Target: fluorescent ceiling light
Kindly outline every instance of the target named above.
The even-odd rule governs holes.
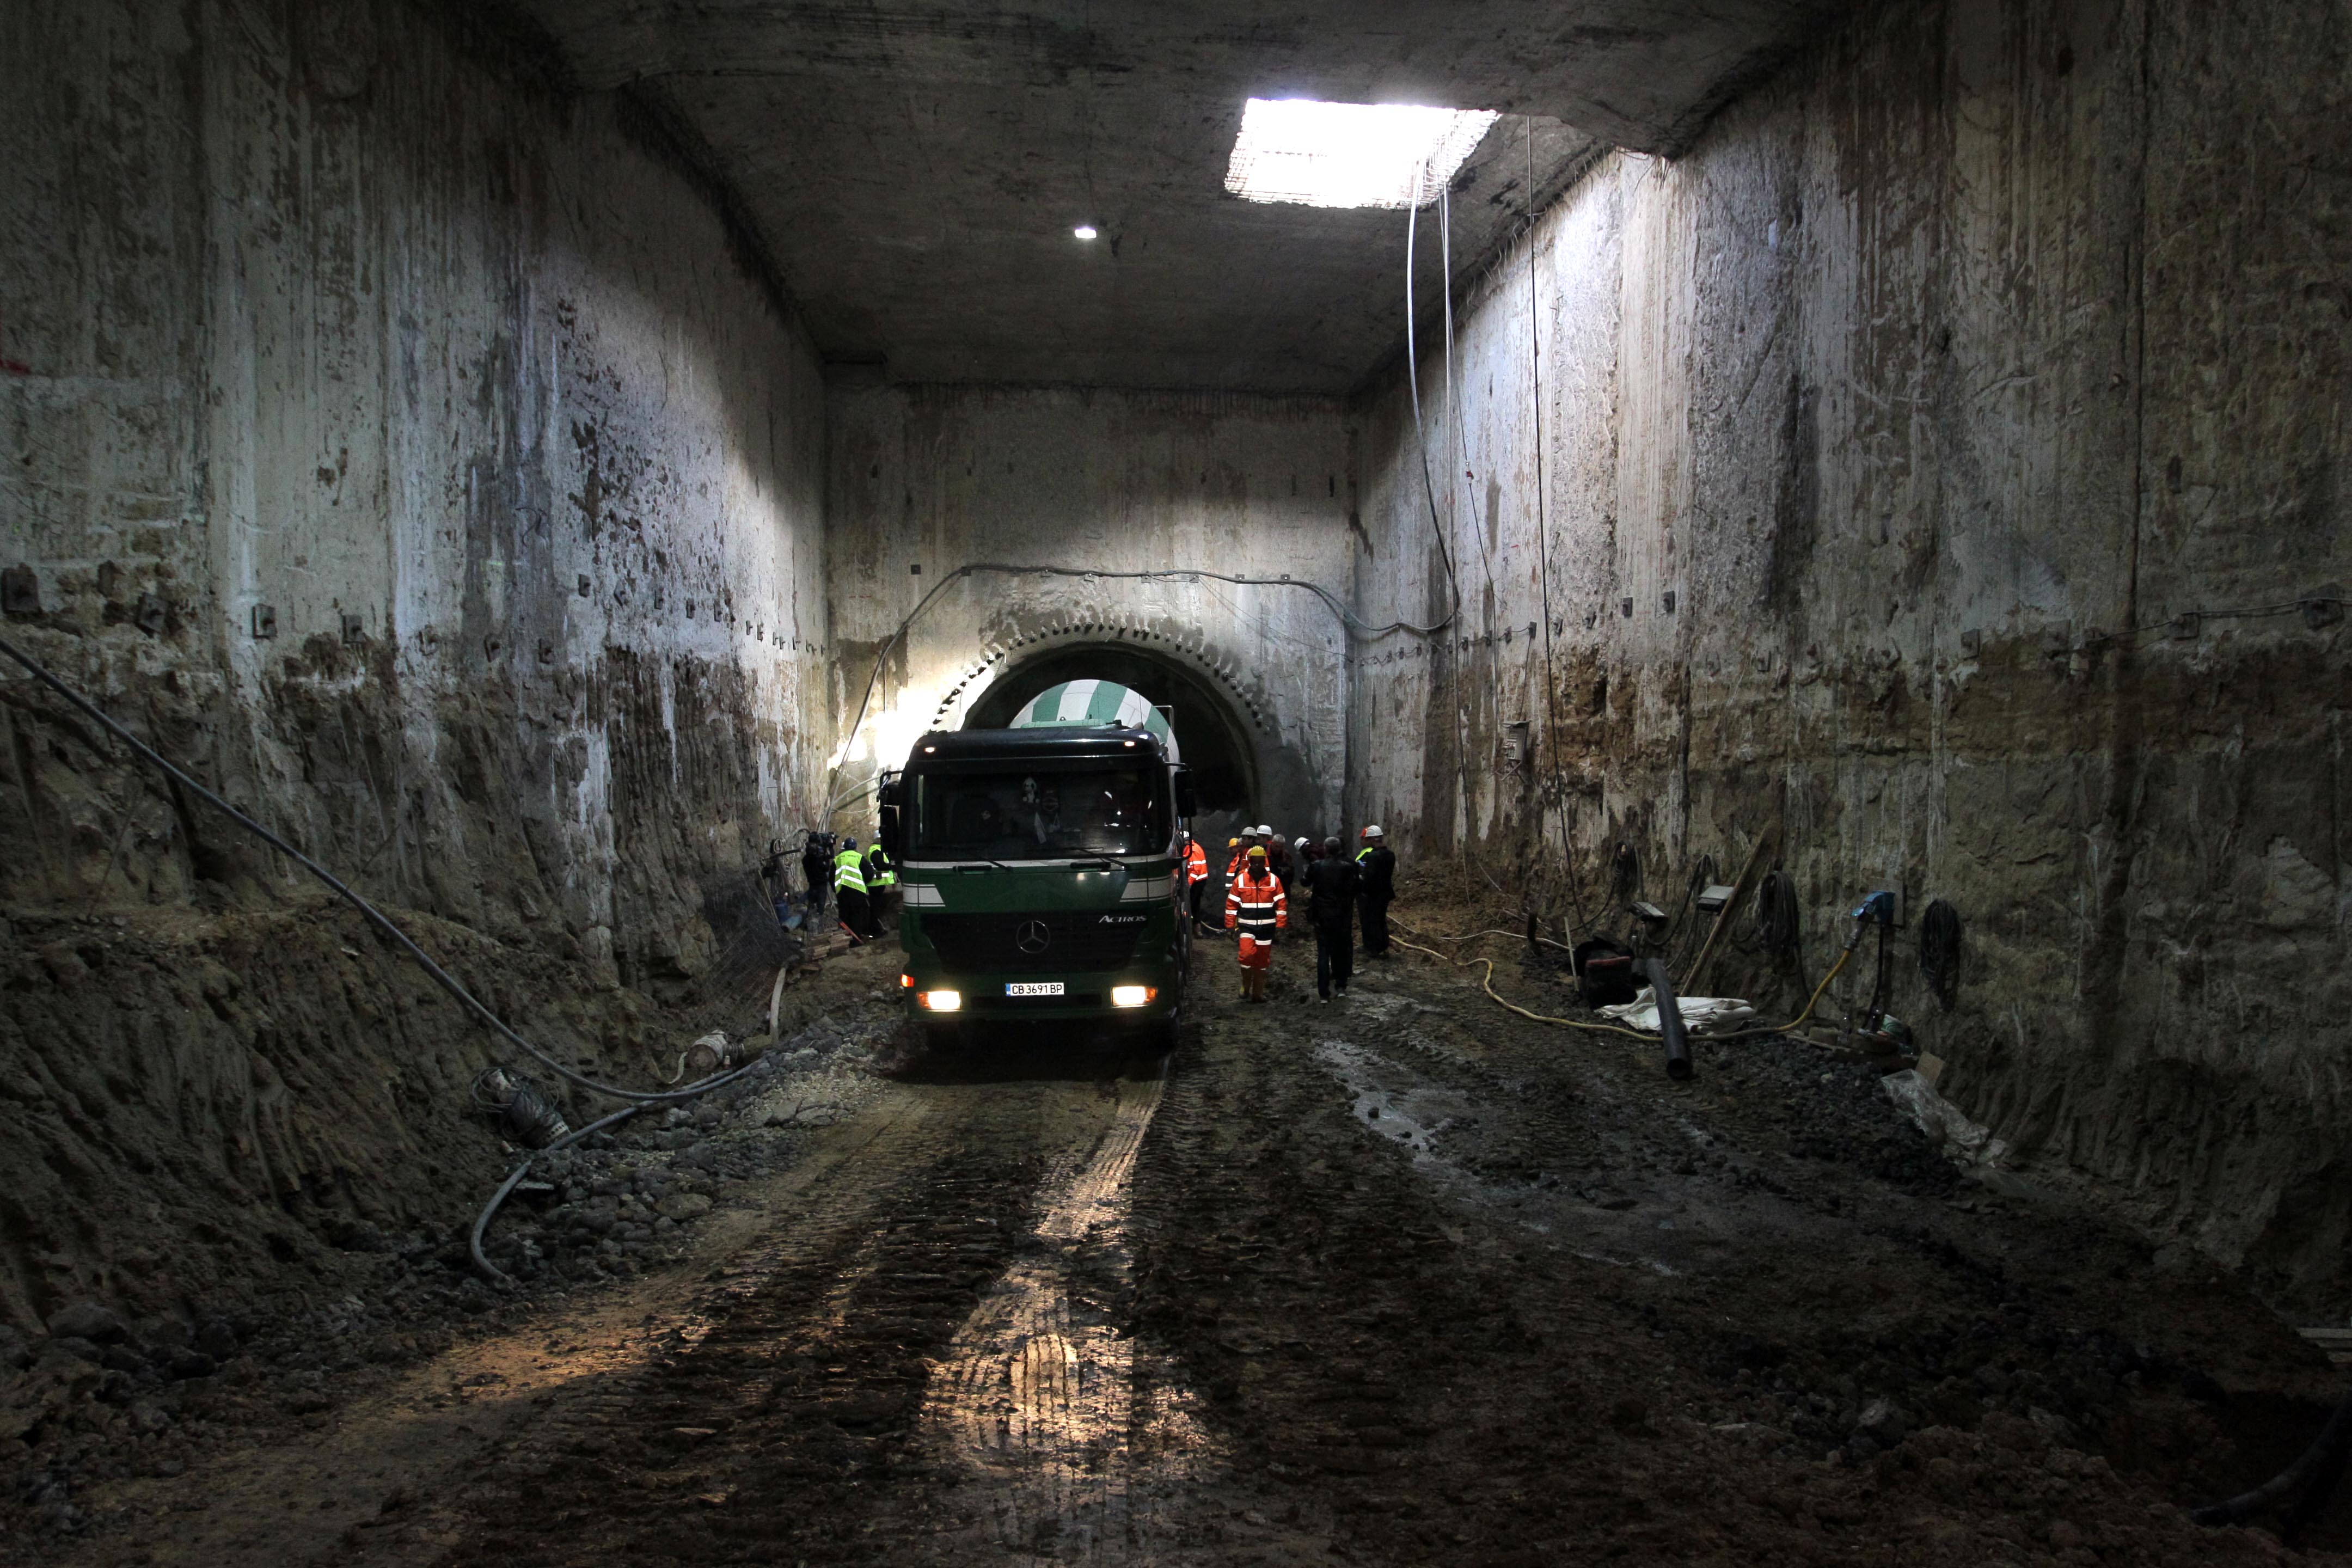
[[[1434,200],[1499,116],[1494,112],[1401,105],[1376,105],[1255,98],[1248,100],[1225,180],[1226,190],[1246,200],[1332,207],[1402,208]]]

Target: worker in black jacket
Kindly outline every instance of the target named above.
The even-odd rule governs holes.
[[[1306,862],[1302,882],[1312,899],[1307,912],[1317,942],[1317,984],[1319,1001],[1329,1003],[1334,993],[1344,997],[1352,973],[1352,925],[1360,889],[1360,868],[1344,858],[1342,841],[1335,836],[1326,840],[1325,853]]]
[[[802,865],[807,887],[807,929],[814,931],[819,924],[817,918],[825,908],[834,879],[832,849],[823,836],[809,831],[806,836],[802,855]]]
[[[1355,859],[1360,875],[1360,901],[1361,909],[1365,951],[1370,958],[1386,959],[1389,955],[1390,940],[1386,912],[1394,896],[1393,883],[1396,857],[1386,846],[1382,829],[1375,824],[1362,829],[1363,847]]]

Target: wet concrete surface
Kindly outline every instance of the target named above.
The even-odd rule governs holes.
[[[2180,1508],[2264,1476],[2316,1426],[2333,1383],[2324,1361],[2231,1283],[2151,1251],[2061,1197],[2007,1198],[1966,1182],[1899,1119],[1867,1073],[1779,1040],[1701,1047],[1697,1079],[1676,1085],[1633,1043],[1545,1028],[1503,1013],[1451,969],[1416,960],[1373,965],[1345,1001],[1318,1005],[1288,952],[1266,1007],[1239,1005],[1215,944],[1204,944],[1188,1024],[1168,1058],[1116,1040],[1037,1035],[886,1062],[873,1095],[699,1225],[671,1267],[499,1316],[396,1378],[340,1386],[301,1430],[235,1431],[181,1475],[127,1479],[89,1494],[83,1534],[8,1542],[23,1560],[82,1563],[1096,1563],[1685,1562],[1939,1563],[2270,1562],[2280,1549],[2258,1531],[2201,1531]],[[1497,984],[1551,1004],[1542,973],[1506,969]],[[2305,1544],[2345,1540],[2333,1517]]]

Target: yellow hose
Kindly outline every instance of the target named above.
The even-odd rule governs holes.
[[[1391,925],[1394,929],[1428,936],[1430,940],[1450,943],[1461,943],[1486,936],[1499,936],[1517,941],[1526,940],[1525,933],[1494,929],[1477,931],[1463,936],[1452,936],[1436,933],[1417,932],[1417,929],[1401,921],[1391,919]],[[1570,945],[1538,933],[1533,938],[1538,942],[1567,952],[1573,952]]]
[[[1510,1011],[1533,1021],[1591,1032],[1615,1033],[1653,1044],[1658,1037],[1617,1026],[1588,1023],[1538,1014],[1508,1001],[1495,991],[1490,983],[1495,961],[1484,958],[1454,959],[1421,945],[1392,937],[1393,944],[1419,952],[1460,968],[1483,963],[1482,988],[1489,997]],[[1855,945],[1849,944],[1813,992],[1803,1011],[1787,1025],[1749,1028],[1718,1036],[1697,1036],[1694,1038],[1720,1041],[1786,1033],[1801,1026],[1810,1019],[1819,1001],[1852,955]],[[1517,932],[1484,931],[1462,938],[1433,937],[1440,941],[1470,941],[1476,936],[1500,935],[1520,940]]]
[[[1493,960],[1484,958],[1457,960],[1414,943],[1392,937],[1393,944],[1426,953],[1460,968],[1480,963],[1486,967],[1481,983],[1486,994],[1508,1010],[1534,1021],[1588,1031],[1620,1034],[1646,1043],[1655,1043],[1655,1037],[1620,1026],[1594,1024],[1537,1014],[1507,1000],[1494,990],[1491,984]]]
[[[1746,1029],[1715,1038],[1732,1039],[1748,1036],[1788,1033],[1801,1026],[1810,1018],[1821,997],[1851,957],[1855,946],[1850,943],[1842,952],[1839,959],[1814,991],[1804,1010],[1794,1019],[1783,1026]]]

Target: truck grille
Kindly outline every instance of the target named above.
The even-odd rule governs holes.
[[[1102,1005],[1103,998],[1101,993],[1073,993],[1062,996],[1037,998],[1025,998],[982,995],[968,1004],[980,1011],[1027,1012],[1050,1012],[1055,1009],[1094,1008]]]
[[[1118,970],[1130,963],[1148,917],[1141,909],[1024,913],[923,913],[921,932],[930,940],[943,964],[952,969],[988,973],[1058,973]]]

